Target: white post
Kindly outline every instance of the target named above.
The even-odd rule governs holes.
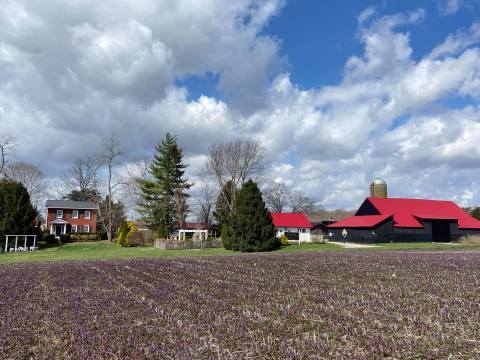
[[[36,242],[37,235],[34,235],[33,248],[33,250],[35,250]]]
[[[54,234],[53,228],[53,224],[51,224],[50,227],[50,234]]]
[[[6,235],[5,251],[6,253],[8,248],[8,243],[9,235]]]
[[[27,243],[27,235],[25,235],[24,238],[24,251],[26,249]]]
[[[15,253],[17,250],[17,245],[18,239],[18,235],[15,235]]]

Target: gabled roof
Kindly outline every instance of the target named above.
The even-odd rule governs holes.
[[[330,228],[347,228],[345,227],[354,228],[370,228],[374,227],[384,221],[393,216],[392,214],[387,214],[383,215],[376,215],[354,216],[345,219],[341,221],[336,222],[328,226]]]
[[[87,201],[83,201],[61,200],[47,200],[46,203],[46,208],[69,209],[80,209],[95,210],[99,207],[93,202]]]
[[[362,215],[357,211],[355,216],[333,224],[329,226],[333,228],[344,227],[363,227],[370,228],[375,226],[379,223],[382,215],[386,219],[393,215],[394,226],[398,228],[423,228],[422,220],[450,220],[457,221],[459,229],[480,229],[480,221],[471,216],[452,201],[417,199],[393,198],[367,198],[362,205],[368,203],[379,213],[375,215]]]
[[[272,217],[273,223],[275,227],[286,227],[307,228],[312,228],[312,225],[306,216],[302,213],[271,213]]]
[[[405,227],[422,228],[423,226],[419,220],[424,219],[452,220],[457,220],[459,228],[480,228],[480,222],[471,216],[452,201],[417,199],[391,198],[369,198],[367,199],[381,214],[388,213],[394,214],[395,227]]]

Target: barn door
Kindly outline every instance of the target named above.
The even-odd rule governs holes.
[[[445,220],[432,220],[431,225],[432,223],[432,241],[435,242],[450,242],[451,240],[450,226],[450,222]]]

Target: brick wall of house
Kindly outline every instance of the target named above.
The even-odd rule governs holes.
[[[90,210],[90,219],[84,219],[85,210],[78,209],[79,214],[78,219],[73,218],[72,215],[74,209],[61,209],[59,210],[63,210],[63,220],[67,221],[71,225],[78,225],[78,232],[83,232],[83,225],[90,225],[90,233],[96,233],[97,214],[95,210]],[[47,226],[50,231],[50,222],[56,219],[57,208],[49,208],[47,214]]]

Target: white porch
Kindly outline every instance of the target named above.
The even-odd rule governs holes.
[[[50,234],[54,234],[56,238],[58,238],[62,235],[66,234],[67,232],[67,228],[68,222],[62,219],[56,219],[52,221],[51,221],[49,225],[50,225]]]
[[[279,237],[287,233],[293,233],[298,234],[298,240],[291,240],[300,243],[307,242],[311,242],[311,233],[310,228],[285,227],[276,227],[276,236]]]

